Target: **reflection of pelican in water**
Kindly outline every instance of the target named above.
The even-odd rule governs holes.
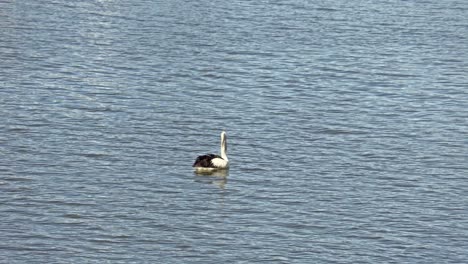
[[[229,174],[228,175],[228,170],[215,170],[211,171],[196,171],[195,173],[200,176],[210,176],[220,178],[226,178]]]
[[[196,171],[195,173],[197,176],[195,180],[196,181],[215,185],[222,189],[224,189],[225,186],[227,182],[228,172],[228,170],[215,170],[213,171]]]
[[[210,172],[220,170],[224,170],[229,168],[229,161],[227,157],[227,142],[226,133],[223,131],[221,134],[221,147],[220,156],[214,154],[210,154],[199,156],[194,163],[193,166],[197,172]]]

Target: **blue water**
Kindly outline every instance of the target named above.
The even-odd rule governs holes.
[[[0,0],[0,263],[416,263],[465,263],[468,257],[468,1],[318,1],[126,1]],[[213,175],[196,175],[190,167],[198,154],[219,153],[219,134],[224,129],[228,135],[230,171]]]

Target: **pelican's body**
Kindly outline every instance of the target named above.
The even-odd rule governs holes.
[[[210,154],[199,156],[194,163],[193,166],[195,170],[200,172],[217,170],[229,168],[229,161],[227,157],[227,142],[226,133],[223,131],[221,134],[221,150],[220,155]]]

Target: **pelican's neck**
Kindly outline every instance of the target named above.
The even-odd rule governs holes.
[[[222,159],[228,161],[227,154],[227,142],[226,133],[223,131],[221,134],[221,151],[220,151]]]

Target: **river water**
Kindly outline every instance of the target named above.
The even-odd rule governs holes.
[[[271,1],[210,1],[32,0],[18,1],[2,0],[0,6],[0,263],[446,263],[462,263],[468,261],[468,2],[460,0],[428,1],[315,1],[293,0]],[[219,153],[220,131],[227,131],[231,170],[213,175],[196,175],[190,167],[198,154]]]

